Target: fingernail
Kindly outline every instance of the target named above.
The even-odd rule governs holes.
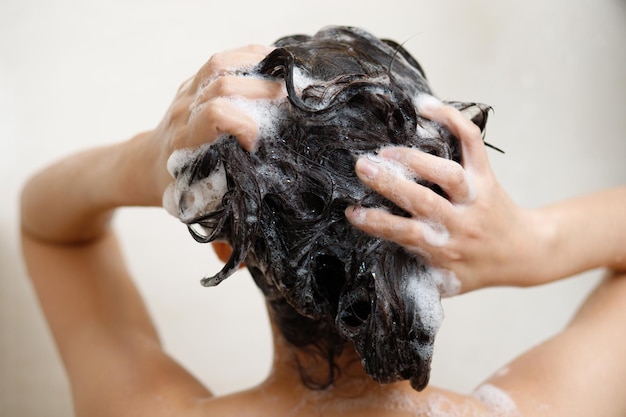
[[[363,208],[359,206],[348,206],[345,211],[345,214],[351,223],[355,224],[360,225],[365,223],[365,212]]]
[[[379,168],[371,161],[365,158],[361,158],[356,162],[356,167],[357,171],[364,175],[366,177],[370,179],[375,178],[378,172]]]
[[[253,143],[245,147],[246,150],[250,153],[255,153],[257,151],[258,147],[256,142]]]
[[[441,101],[434,97],[428,94],[419,94],[414,98],[414,103],[419,113],[427,112],[432,111],[442,106]]]

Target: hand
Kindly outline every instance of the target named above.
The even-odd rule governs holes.
[[[43,240],[58,242],[85,242],[100,238],[108,228],[112,211],[121,206],[161,206],[163,193],[172,180],[167,170],[167,161],[174,150],[195,147],[215,141],[222,133],[236,136],[245,148],[251,150],[255,144],[257,127],[253,119],[228,99],[236,96],[246,99],[272,99],[287,96],[282,83],[237,75],[238,71],[244,71],[260,62],[271,49],[263,46],[250,46],[214,55],[195,76],[182,85],[165,117],[156,129],[137,135],[133,139],[112,145],[87,150],[65,158],[35,175],[25,186],[22,195],[22,224],[31,235]],[[58,199],[60,191],[64,199]]]
[[[213,55],[194,77],[182,84],[170,108],[157,128],[149,134],[149,138],[145,144],[148,150],[158,150],[158,155],[153,159],[157,184],[156,194],[160,197],[172,179],[166,169],[167,160],[174,150],[197,147],[215,141],[220,135],[229,134],[236,137],[244,148],[250,151],[254,149],[257,136],[257,125],[250,115],[234,105],[229,99],[233,97],[241,97],[249,99],[278,99],[286,96],[286,91],[281,83],[243,76],[245,69],[254,67],[273,49],[262,45],[250,45],[245,47],[220,53]]]
[[[409,148],[386,148],[380,151],[381,162],[374,162],[363,156],[356,163],[356,173],[363,182],[411,214],[410,218],[395,216],[381,209],[368,209],[360,207],[349,207],[346,211],[347,220],[363,231],[397,243],[423,256],[432,265],[452,272],[461,282],[461,291],[465,292],[491,285],[530,285],[525,260],[532,256],[533,236],[538,220],[533,212],[518,207],[503,190],[490,167],[480,130],[454,108],[430,101],[419,107],[421,114],[439,123],[460,139],[463,152],[463,165]],[[389,169],[392,164],[400,164],[411,171],[418,177],[439,185],[447,195],[447,199],[428,188],[397,174],[397,170]]]

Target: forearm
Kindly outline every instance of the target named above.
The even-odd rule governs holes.
[[[145,159],[155,158],[149,146],[145,146],[148,139],[147,134],[141,134],[128,141],[112,145],[87,150],[65,158],[34,175],[24,187],[21,198],[22,229],[31,236],[48,241],[62,243],[72,243],[90,240],[99,237],[106,227],[115,208],[122,206],[139,206],[160,205],[160,193],[155,184],[152,172],[146,172],[145,167],[152,166],[145,163]]]
[[[626,270],[626,187],[619,187],[583,196],[544,207],[536,211],[542,220],[539,224],[544,229],[538,231],[541,240],[539,244],[529,241],[527,245],[534,245],[538,253],[533,263],[533,274],[542,282],[548,282],[598,267],[604,267],[618,271]]]

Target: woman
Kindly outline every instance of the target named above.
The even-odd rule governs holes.
[[[195,148],[215,141],[224,134],[232,135],[252,155],[257,146],[258,123],[229,96],[252,100],[283,100],[286,94],[283,82],[246,76],[232,69],[251,68],[272,51],[265,47],[251,46],[213,56],[195,77],[184,83],[160,126],[123,143],[76,154],[42,171],[29,181],[22,194],[22,244],[29,271],[71,381],[77,415],[312,415],[477,416],[490,415],[559,416],[622,416],[626,410],[623,376],[626,372],[626,362],[621,347],[626,341],[622,320],[626,312],[626,255],[626,189],[613,189],[536,210],[518,208],[498,185],[490,168],[479,128],[455,109],[430,99],[417,102],[419,116],[436,122],[460,140],[462,159],[456,162],[408,148],[385,148],[377,154],[384,163],[371,163],[367,155],[356,162],[355,172],[364,184],[400,208],[395,212],[356,203],[345,209],[346,219],[364,232],[394,242],[460,281],[460,293],[498,285],[535,286],[595,267],[607,267],[607,276],[563,332],[512,362],[506,372],[494,376],[469,397],[417,383],[418,393],[405,381],[378,384],[360,363],[364,353],[348,344],[334,354],[331,369],[339,369],[324,389],[314,389],[306,382],[326,379],[329,368],[314,353],[289,341],[278,323],[275,309],[269,311],[274,327],[275,359],[270,377],[257,388],[218,399],[163,352],[155,329],[125,267],[110,221],[117,206],[158,206],[172,179],[166,168],[168,159],[177,150]],[[398,164],[431,185],[398,174]],[[227,248],[219,244],[218,253],[237,267]]]

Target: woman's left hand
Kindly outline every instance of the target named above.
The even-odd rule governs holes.
[[[441,124],[460,139],[463,151],[463,165],[410,148],[386,148],[380,151],[381,163],[362,157],[356,163],[356,173],[364,183],[411,214],[410,218],[393,215],[383,209],[350,207],[346,211],[346,216],[351,223],[365,232],[394,242],[425,257],[428,263],[452,272],[462,283],[461,291],[465,292],[491,285],[525,285],[528,271],[525,260],[533,258],[535,223],[533,213],[516,205],[501,187],[490,167],[480,129],[454,108],[433,102],[419,108],[422,115]],[[398,170],[390,169],[394,164],[400,164],[420,178],[438,185],[445,191],[446,198],[412,180],[397,174]]]

